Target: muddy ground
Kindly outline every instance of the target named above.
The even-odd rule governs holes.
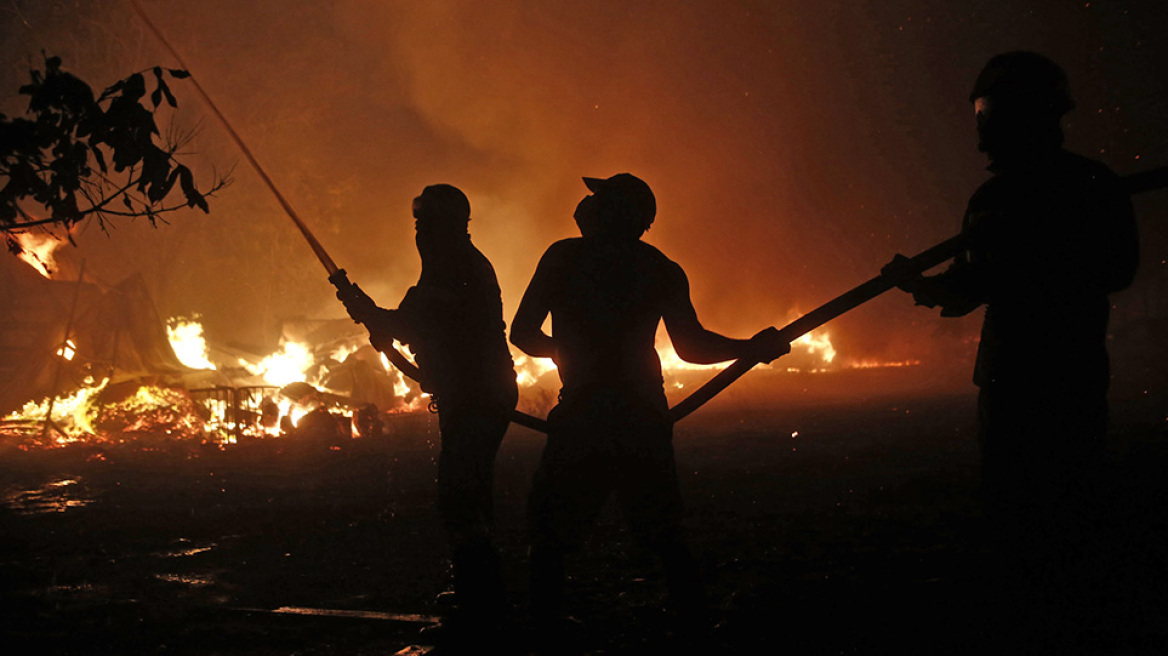
[[[304,616],[266,612],[283,607],[432,615],[436,595],[450,583],[441,530],[432,508],[437,421],[421,413],[392,421],[388,438],[323,453],[272,440],[219,449],[177,446],[168,450],[78,447],[33,453],[7,449],[0,456],[0,565],[3,571],[0,622],[4,654],[394,654],[415,641],[420,623],[373,617]],[[994,552],[986,543],[978,502],[973,393],[881,393],[879,382],[865,393],[832,400],[829,394],[788,394],[782,403],[721,399],[677,427],[675,442],[687,508],[687,528],[716,608],[717,627],[706,653],[788,652],[797,654],[998,653],[1016,642],[1003,631],[1003,618],[1019,616],[1008,589],[995,583]],[[1072,644],[1089,653],[1165,653],[1168,649],[1168,435],[1163,400],[1137,392],[1115,402],[1100,537],[1087,612],[1074,621]],[[588,550],[572,563],[571,601],[588,652],[599,654],[681,651],[669,638],[659,569],[629,538],[614,510],[597,526]],[[514,426],[500,453],[497,470],[498,540],[519,619],[526,594],[523,503],[542,443],[539,435]],[[490,653],[523,652],[519,635]]]

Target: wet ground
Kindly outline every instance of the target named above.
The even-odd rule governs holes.
[[[423,413],[391,422],[392,434],[380,442],[355,442],[339,451],[318,451],[273,441],[238,445],[226,451],[204,448],[157,450],[75,448],[0,454],[0,640],[5,654],[395,654],[412,643],[449,579],[441,532],[432,505],[437,422]],[[977,452],[972,433],[973,395],[920,393],[915,400],[875,395],[847,402],[805,397],[779,405],[718,402],[679,425],[675,440],[687,507],[687,528],[714,601],[717,626],[704,653],[779,652],[800,654],[999,653],[1003,648],[1002,617],[1016,614],[1007,590],[994,584],[977,498]],[[1140,395],[1117,401],[1100,535],[1105,536],[1086,616],[1071,642],[1086,653],[1167,653],[1168,642],[1168,435],[1163,403]],[[670,638],[660,573],[652,559],[631,543],[614,511],[598,525],[589,549],[572,563],[571,606],[583,623],[581,643],[597,654],[683,652]],[[513,428],[499,456],[497,475],[499,540],[509,586],[518,609],[525,599],[523,504],[542,441],[526,429]],[[521,636],[490,653],[523,653]]]

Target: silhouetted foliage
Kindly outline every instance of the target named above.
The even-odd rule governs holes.
[[[230,183],[229,178],[216,176],[207,192],[200,191],[189,168],[176,160],[176,152],[191,136],[169,133],[163,140],[153,116],[162,101],[175,108],[178,104],[166,80],[189,78],[187,71],[157,67],[120,79],[96,97],[89,84],[62,69],[60,57],[44,57],[45,70],[30,69],[31,82],[18,90],[30,100],[25,118],[9,118],[0,113],[0,226],[12,251],[20,252],[13,234],[35,226],[69,228],[85,219],[96,218],[104,230],[112,217],[144,217],[155,224],[160,214],[189,206],[209,213],[207,198]],[[165,205],[177,183],[183,201]],[[153,77],[154,89],[146,100],[149,77]]]

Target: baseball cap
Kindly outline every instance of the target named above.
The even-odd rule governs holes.
[[[614,175],[608,178],[583,177],[584,184],[595,194],[618,202],[631,218],[643,219],[646,229],[652,222],[656,213],[656,204],[655,197],[651,189],[643,180],[629,173],[625,172]]]

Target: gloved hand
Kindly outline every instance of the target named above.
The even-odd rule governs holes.
[[[903,291],[910,293],[914,293],[918,287],[916,283],[920,281],[921,277],[919,274],[912,276],[908,276],[912,263],[911,259],[901,254],[896,254],[881,270],[881,276],[899,281],[896,286]]]
[[[755,334],[749,341],[747,357],[762,363],[768,363],[790,352],[790,345],[775,327],[769,327]]]
[[[350,284],[338,286],[337,297],[344,305],[350,317],[357,323],[367,323],[373,318],[379,309],[375,302],[356,284]]]

